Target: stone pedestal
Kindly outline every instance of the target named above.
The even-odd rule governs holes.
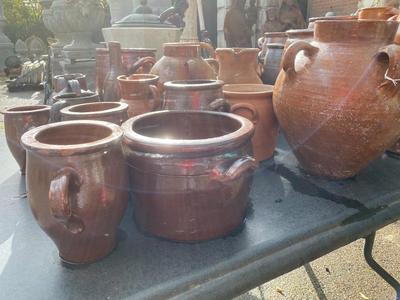
[[[6,21],[3,12],[2,0],[0,0],[0,73],[2,72],[5,66],[4,62],[6,58],[14,54],[14,46],[11,42],[9,38],[3,33],[3,29],[6,23]]]

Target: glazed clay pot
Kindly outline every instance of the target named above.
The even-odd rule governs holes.
[[[201,50],[205,43],[166,43],[163,45],[164,49],[164,56],[155,64],[150,73],[159,76],[159,86],[162,91],[165,82],[175,80],[216,79],[215,62],[213,59],[204,60],[201,56]]]
[[[121,102],[125,103],[129,105],[128,114],[129,118],[149,112],[157,110],[161,108],[161,98],[159,90],[157,84],[159,80],[158,76],[151,74],[135,74],[130,76],[120,76],[118,79],[120,85],[121,95]]]
[[[398,14],[399,12],[398,10],[392,7],[367,7],[369,8],[364,8],[360,10],[358,15],[358,19],[363,20],[387,20],[392,17]]]
[[[273,85],[274,85],[281,69],[280,64],[281,66],[281,61],[284,49],[284,45],[282,44],[268,44],[267,47],[267,52],[265,58],[263,70],[262,75],[261,77],[264,84]]]
[[[116,229],[122,218],[127,205],[128,195],[127,169],[122,155],[120,143],[122,135],[122,131],[119,126],[106,122],[85,120],[56,123],[39,127],[28,132],[22,137],[22,143],[27,151],[27,185],[29,192],[29,201],[34,216],[41,227],[57,245],[61,259],[68,263],[79,264],[95,262],[107,256],[114,248],[116,244]]]
[[[267,50],[267,45],[272,43],[279,44],[285,44],[287,39],[287,33],[285,32],[266,32],[263,37],[261,37],[258,41],[258,45],[261,50],[258,55],[260,63],[264,63],[265,57]]]
[[[123,125],[124,133],[123,147],[128,166],[136,166],[130,169],[134,196],[134,210],[136,222],[141,229],[153,235],[175,241],[201,241],[217,238],[228,234],[242,224],[246,214],[253,170],[257,165],[251,155],[251,138],[255,127],[245,118],[231,114],[215,112],[189,111],[163,111],[143,115],[129,120]]]
[[[121,55],[123,74],[128,75],[134,73],[148,73],[153,65],[155,65],[156,49],[132,48],[121,48]],[[102,97],[103,93],[103,87],[104,81],[107,75],[110,70],[110,56],[108,48],[97,48],[96,51],[96,90],[98,94]]]
[[[309,23],[308,28],[310,29],[314,29],[315,25],[315,22],[320,21],[342,21],[357,20],[358,18],[358,16],[354,16],[347,15],[343,16],[335,16],[317,17],[309,18]]]
[[[267,85],[239,84],[235,85],[225,85],[223,89],[225,98],[232,105],[231,112],[247,118],[255,124],[255,133],[252,141],[254,156],[257,161],[262,161],[270,158],[273,156],[277,142],[279,130],[279,125],[273,110],[272,95],[273,86]]]
[[[163,107],[164,110],[196,110],[219,111],[230,112],[230,106],[228,102],[223,99],[223,93],[222,89],[224,82],[217,80],[188,80],[186,81],[172,81],[164,84],[165,92],[165,97]]]
[[[295,41],[301,40],[305,41],[310,42],[313,40],[314,36],[314,30],[312,29],[295,29],[293,30],[289,30],[286,32],[288,37],[285,44],[284,50],[291,44]]]
[[[83,104],[67,107],[61,110],[62,121],[81,120],[94,120],[110,122],[115,124],[120,125],[128,119],[128,106],[126,103],[116,102],[98,102],[96,103],[89,103]]]
[[[79,104],[88,103],[99,102],[100,100],[98,95],[94,93],[90,92],[84,92],[79,96],[74,95],[76,94],[62,94],[54,97],[53,99],[53,103],[54,103],[51,108],[51,121],[54,122],[58,122],[61,120],[61,116],[60,112],[63,108]]]
[[[400,48],[396,45],[388,45],[392,42],[398,26],[396,22],[362,20],[364,21],[316,21],[314,41],[310,43],[298,41],[289,46],[284,55],[282,62],[282,70],[278,78],[274,91],[274,107],[281,127],[302,168],[311,174],[336,179],[341,179],[353,177],[388,148],[393,145],[400,134],[400,122],[399,87],[386,78],[400,78],[398,67],[400,55]]]
[[[73,80],[74,80],[78,81],[80,89],[84,90],[88,90],[87,84],[86,75],[80,73],[76,73],[74,74],[70,74],[60,75],[54,76],[53,81],[53,89],[55,93],[59,93],[61,92],[68,87],[68,81]]]
[[[249,48],[218,48],[216,51],[216,58],[219,64],[219,70],[218,79],[223,81],[226,84],[239,84],[243,83],[262,84],[260,77],[261,70],[261,66],[258,62],[258,57],[259,49]]]
[[[22,106],[10,108],[2,112],[4,116],[4,124],[7,143],[11,152],[18,164],[23,175],[25,174],[26,157],[26,153],[20,143],[21,136],[26,132],[34,128],[48,123],[50,118],[50,111],[51,107],[46,105],[32,105],[28,106]]]

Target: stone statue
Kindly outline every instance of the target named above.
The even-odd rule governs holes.
[[[148,6],[147,0],[140,0],[140,5],[135,9],[135,13],[142,14],[153,14],[153,12],[152,8]]]
[[[251,32],[246,21],[245,12],[244,8],[246,0],[232,0],[232,4],[230,8],[227,12],[225,17],[224,26],[224,33],[227,47],[239,47],[248,48],[252,47],[251,36]]]
[[[250,6],[246,9],[245,13],[246,17],[246,21],[250,30],[252,30],[254,25],[258,24],[257,23],[258,15],[258,9],[256,5],[256,0],[250,0]]]
[[[284,27],[279,20],[279,12],[278,8],[274,7],[268,7],[266,10],[266,20],[264,24],[263,23],[262,33],[269,32],[280,32],[284,31]]]
[[[306,24],[303,16],[299,6],[297,2],[297,0],[280,0],[279,13],[279,18],[280,22],[283,26],[283,31],[285,31],[291,29],[301,29],[306,27]]]
[[[199,41],[198,36],[198,11],[197,0],[188,0],[188,7],[185,13],[183,21],[184,21],[185,25],[180,40],[182,42],[197,42]]]

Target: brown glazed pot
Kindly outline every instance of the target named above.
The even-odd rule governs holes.
[[[219,111],[230,112],[230,106],[228,102],[223,99],[223,93],[222,89],[224,82],[217,80],[187,80],[185,81],[172,81],[164,84],[165,96],[163,107],[164,110],[196,110]]]
[[[310,29],[314,29],[316,20],[317,21],[340,21],[357,20],[359,16],[355,16],[346,15],[342,16],[333,16],[317,17],[309,18],[309,23],[308,28]]]
[[[278,76],[281,69],[281,61],[284,49],[284,44],[267,44],[267,51],[264,62],[262,75],[261,78],[264,84],[273,85],[275,84],[277,76]]]
[[[116,244],[116,229],[122,218],[127,205],[128,195],[128,174],[121,150],[122,129],[118,126],[107,122],[85,120],[56,123],[39,127],[28,132],[22,137],[22,143],[27,151],[27,185],[29,192],[29,200],[33,214],[41,227],[57,245],[60,256],[66,262],[76,264],[90,263],[101,259],[108,255],[114,248]]]
[[[364,8],[359,11],[358,15],[358,19],[363,20],[387,20],[392,17],[398,14],[399,12],[398,10],[392,7],[367,7],[369,8]]]
[[[395,22],[383,21],[354,21],[317,21],[315,28],[315,40],[310,43],[298,41],[289,46],[284,55],[282,62],[282,70],[278,78],[274,91],[274,107],[281,127],[302,168],[311,174],[336,179],[341,179],[353,177],[388,148],[395,143],[400,134],[400,119],[399,88],[392,81],[385,79],[385,74],[391,78],[400,78],[400,72],[398,66],[400,62],[400,46],[390,45],[399,25]]]
[[[128,104],[119,102],[99,102],[95,103],[89,103],[83,104],[67,107],[61,110],[62,121],[81,120],[94,120],[110,122],[119,125],[119,126],[128,119]]]
[[[124,75],[128,75],[134,73],[148,73],[153,65],[155,64],[156,53],[156,49],[136,48],[122,48],[121,51],[122,67]],[[110,70],[110,56],[108,48],[97,48],[96,51],[96,89],[100,96],[103,94],[103,87],[104,81],[107,75]]]
[[[157,110],[161,108],[161,96],[157,84],[159,80],[158,76],[151,74],[135,74],[130,76],[122,76],[118,77],[121,93],[121,102],[125,103],[129,105],[128,114],[129,118],[149,112]]]
[[[139,227],[146,232],[156,236],[176,241],[202,241],[216,238],[226,235],[242,224],[245,218],[253,171],[257,166],[251,155],[251,139],[254,129],[253,124],[245,118],[225,113],[197,111],[163,111],[143,115],[129,120],[123,126],[124,132],[123,147],[128,166],[136,166],[130,169],[134,196],[135,218]]]
[[[51,107],[46,105],[31,105],[29,106],[21,106],[9,108],[2,112],[4,116],[4,121],[5,133],[8,146],[11,152],[18,164],[23,175],[25,174],[26,164],[26,153],[20,142],[22,134],[34,128],[48,123],[50,118],[50,111]]]
[[[61,121],[61,114],[60,112],[63,108],[79,104],[88,103],[99,102],[100,100],[98,95],[94,93],[90,92],[85,92],[80,95],[81,96],[77,96],[74,94],[62,94],[54,97],[53,99],[53,103],[54,103],[51,108],[51,121],[53,122],[57,122]]]
[[[260,51],[259,49],[251,48],[218,48],[216,51],[216,58],[219,64],[219,70],[218,79],[223,81],[226,84],[239,84],[243,83],[262,84],[262,80],[260,78],[261,70],[261,66],[258,62],[258,55]]]
[[[295,29],[293,30],[289,30],[286,32],[288,37],[285,44],[284,50],[294,42],[294,41],[301,40],[305,41],[310,42],[313,40],[314,36],[314,30],[312,29]]]
[[[80,73],[76,73],[74,74],[70,74],[60,75],[54,76],[53,81],[53,89],[55,93],[59,93],[65,89],[68,85],[68,81],[71,80],[77,80],[79,83],[80,89],[84,90],[88,90],[87,84],[86,75]]]
[[[261,37],[258,41],[258,45],[261,50],[258,55],[259,59],[259,62],[263,64],[265,59],[265,57],[267,50],[267,45],[272,43],[273,44],[285,44],[286,41],[288,37],[286,32],[266,32],[263,37]]]
[[[205,80],[210,79],[216,79],[215,65],[216,61],[212,59],[204,60],[200,54],[203,47],[209,48],[208,44],[204,43],[166,43],[163,45],[164,49],[164,56],[155,64],[150,73],[159,76],[159,86],[162,91],[164,83],[168,81],[179,80],[186,80],[201,79]]]
[[[257,161],[262,161],[271,158],[274,154],[278,138],[279,126],[275,114],[273,110],[272,97],[273,86],[269,85],[241,84],[235,85],[225,85],[223,89],[225,98],[232,105],[231,112],[247,118],[255,124],[255,133],[252,141],[254,156]]]

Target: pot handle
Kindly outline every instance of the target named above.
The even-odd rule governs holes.
[[[216,59],[212,58],[208,58],[204,60],[212,67],[212,68],[217,75],[219,72],[219,67],[220,67],[219,63]]]
[[[313,46],[309,43],[304,41],[296,41],[290,45],[286,50],[283,56],[282,60],[282,64],[281,66],[284,71],[288,74],[296,74],[295,67],[295,60],[298,53],[303,50],[305,55],[309,58],[310,58],[316,54],[319,50],[319,48]]]
[[[225,112],[229,112],[231,111],[231,107],[228,101],[222,98],[219,98],[215,100],[208,105],[207,110],[214,111]]]
[[[228,182],[237,179],[247,172],[256,170],[259,165],[254,158],[249,156],[245,156],[238,159],[227,169],[220,166],[217,167],[213,170],[212,175],[213,179],[222,183]]]
[[[77,171],[69,167],[60,169],[55,178],[51,181],[49,191],[50,212],[53,217],[65,226],[65,228],[74,234],[82,233],[85,229],[83,221],[72,212],[76,204],[71,202],[74,201],[76,194],[79,190],[82,184],[82,180]]]
[[[214,47],[210,44],[205,42],[201,42],[199,43],[201,48],[207,50],[209,54],[209,58],[210,57],[214,59],[216,58],[215,51]]]
[[[154,85],[149,85],[149,88],[153,97],[153,106],[151,110],[151,111],[155,111],[159,109],[161,109],[161,96],[158,87]]]
[[[379,87],[380,88],[381,88],[390,84],[394,84],[392,85],[396,87],[400,84],[400,46],[398,45],[393,44],[385,47],[381,48],[377,54],[378,57],[382,55],[386,55],[387,56],[389,61],[388,66],[388,68],[385,74],[384,81]]]
[[[67,102],[64,100],[60,100],[53,104],[50,110],[50,119],[52,123],[55,122],[60,122],[61,120],[61,110],[66,107],[67,107]]]
[[[251,117],[250,121],[255,125],[258,123],[259,119],[259,115],[257,110],[255,106],[251,104],[247,103],[240,103],[232,106],[231,111],[232,113],[245,117],[244,115],[239,113],[240,110],[250,111],[252,117]]]
[[[156,61],[156,59],[152,57],[142,57],[144,58],[140,58],[136,63],[135,62],[132,66],[128,68],[128,75],[130,75],[134,74],[141,68],[148,64],[152,67],[155,65]],[[151,69],[150,67],[149,69]]]

